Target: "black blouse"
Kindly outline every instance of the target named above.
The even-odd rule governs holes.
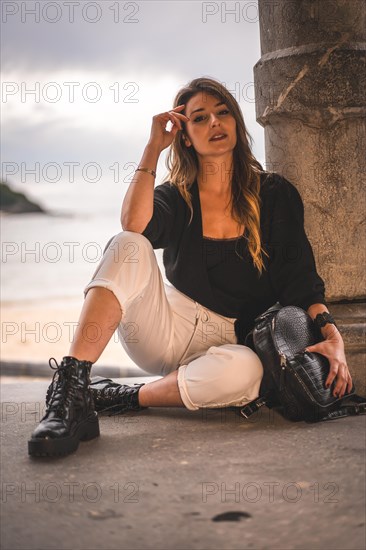
[[[260,228],[262,237],[262,245],[270,257],[263,256],[265,268],[260,275],[253,264],[245,236],[237,239],[222,240],[210,239],[203,236],[201,210],[197,180],[192,184],[190,191],[192,196],[193,218],[189,226],[190,211],[177,188],[167,181],[154,189],[154,207],[153,216],[142,233],[151,243],[154,249],[163,248],[163,260],[167,279],[179,290],[206,307],[222,315],[238,319],[235,325],[238,342],[243,343],[246,335],[253,327],[255,317],[278,301],[283,305],[296,305],[306,310],[314,303],[322,303],[326,305],[324,280],[317,273],[313,252],[304,228],[304,209],[301,197],[295,186],[279,174],[263,172],[261,176],[260,196],[262,200]]]

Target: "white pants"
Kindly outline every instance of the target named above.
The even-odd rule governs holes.
[[[262,363],[256,353],[248,347],[238,344],[234,329],[234,318],[225,317],[210,310],[163,281],[153,248],[149,240],[138,232],[122,231],[110,240],[90,283],[84,289],[85,296],[90,288],[99,286],[111,290],[119,302],[123,313],[121,322],[118,328],[119,338],[123,347],[134,362],[144,370],[155,375],[164,376],[178,369],[178,385],[183,404],[192,411],[206,407],[210,408],[243,405],[258,397],[263,371]]]

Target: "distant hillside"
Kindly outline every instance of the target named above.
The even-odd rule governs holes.
[[[42,207],[28,199],[23,193],[14,191],[5,182],[0,182],[0,211],[11,213],[32,213],[36,212],[41,213],[46,213]]]

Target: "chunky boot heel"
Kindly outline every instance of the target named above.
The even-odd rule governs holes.
[[[93,363],[86,361],[82,361],[70,356],[65,356],[59,366],[54,358],[49,359],[49,366],[56,371],[47,392],[46,399],[46,412],[44,416],[28,442],[28,453],[32,456],[59,456],[69,454],[77,450],[80,441],[90,440],[99,436],[99,424],[97,412],[95,411],[92,393],[89,387],[90,381],[90,370]],[[56,368],[51,363],[52,359],[56,363]]]
[[[140,389],[144,384],[135,384],[134,386],[122,385],[117,383],[110,379],[99,377],[92,377],[90,387],[96,411],[101,412],[106,412],[110,413],[110,416],[117,414],[121,414],[128,411],[139,411],[148,408],[140,406],[138,399],[138,393]]]
[[[95,412],[93,416],[93,417],[87,419],[82,435],[80,435],[80,439],[81,441],[85,441],[93,439],[99,436],[100,435],[99,422],[97,413]]]

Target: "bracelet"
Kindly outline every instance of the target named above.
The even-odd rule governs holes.
[[[330,314],[326,312],[322,312],[324,313],[320,313],[315,317],[314,322],[319,328],[323,327],[328,323],[334,324],[337,328],[337,326],[334,319],[331,314]]]
[[[147,168],[142,167],[138,167],[135,171],[135,172],[138,171],[142,171],[152,174],[155,178],[156,176],[156,172],[153,170],[151,170]]]

